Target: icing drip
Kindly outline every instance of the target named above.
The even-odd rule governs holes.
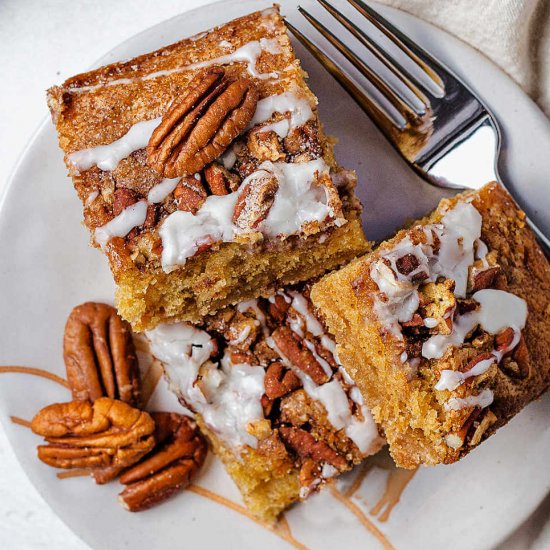
[[[148,199],[149,203],[153,203],[153,204],[162,202],[170,193],[172,193],[180,180],[180,178],[164,178],[161,182],[150,189],[147,199]]]
[[[103,249],[112,237],[124,237],[134,228],[141,225],[145,222],[147,214],[147,201],[139,201],[126,208],[117,216],[103,226],[96,229],[94,235],[96,241]]]
[[[430,337],[423,345],[422,352],[423,357],[430,359],[442,357],[451,346],[459,346],[463,343],[466,336],[477,326],[492,334],[496,334],[506,328],[510,327],[519,332],[524,328],[527,316],[527,306],[524,300],[510,293],[501,290],[489,289],[484,289],[473,294],[472,298],[481,306],[476,310],[457,317],[454,322],[452,332],[447,335],[438,334]]]
[[[185,323],[162,324],[147,333],[151,346],[152,353],[164,364],[173,388],[193,410],[201,414],[206,424],[225,442],[235,447],[247,445],[256,449],[257,439],[246,431],[250,423],[263,418],[263,411],[260,400],[264,392],[264,378],[265,372],[262,367],[243,365],[231,365],[226,358],[222,359],[220,369],[208,360],[213,349],[210,335]],[[200,384],[196,382],[200,370],[201,375]]]
[[[265,51],[274,54],[280,53],[280,47],[277,39],[267,39],[263,38],[258,41],[252,41],[245,44],[233,52],[229,54],[201,62],[194,63],[186,66],[184,70],[191,70],[208,67],[214,65],[218,65],[231,64],[237,62],[246,62],[249,74],[255,78],[262,79],[278,78],[278,73],[274,72],[270,73],[261,73],[257,71],[256,64],[261,54]],[[153,78],[157,76],[168,74],[181,68],[169,71],[161,71],[148,76],[147,78]]]
[[[239,194],[250,179],[255,178],[267,171],[274,174],[278,178],[279,187],[274,203],[266,219],[256,228],[267,236],[291,235],[299,232],[306,223],[314,221],[323,222],[334,213],[328,205],[327,190],[325,186],[315,185],[315,179],[323,172],[328,174],[328,166],[321,158],[309,162],[299,163],[278,163],[264,162],[257,171],[245,178],[238,191],[222,196],[209,196],[196,214],[181,211],[177,211],[169,215],[158,230],[163,243],[162,262],[163,268],[167,273],[179,265],[184,265],[187,259],[195,254],[201,245],[217,242],[230,242],[242,231],[232,223],[233,213]],[[335,220],[336,225],[343,220]]]
[[[293,92],[286,92],[281,94],[269,96],[259,101],[253,118],[249,124],[247,130],[270,119],[276,113],[288,113],[289,117],[262,127],[260,130],[265,132],[271,130],[275,131],[281,138],[285,138],[291,130],[303,125],[308,121],[313,118],[313,112],[307,99],[297,97]]]
[[[460,410],[466,408],[472,408],[477,407],[484,408],[488,406],[493,402],[494,396],[493,392],[489,389],[484,389],[479,395],[462,398],[451,397],[444,405],[445,409],[449,411],[454,410]]]
[[[137,123],[130,128],[127,133],[117,140],[109,144],[81,150],[68,155],[69,162],[79,171],[87,170],[96,164],[101,170],[110,171],[115,169],[121,160],[125,158],[135,151],[146,147],[151,136],[154,130],[161,122],[161,117]]]
[[[392,250],[383,254],[371,267],[370,276],[386,299],[382,300],[378,298],[374,300],[374,309],[381,321],[396,338],[403,339],[399,323],[409,321],[419,306],[418,283],[413,281],[416,275],[424,274],[423,283],[434,282],[441,276],[455,280],[455,295],[463,298],[466,293],[469,267],[474,261],[474,242],[480,242],[482,217],[474,206],[468,203],[459,202],[445,214],[439,224],[426,225],[422,229],[428,242],[414,245],[409,236],[404,237]],[[406,276],[400,273],[396,266],[396,261],[408,254],[414,255],[419,262],[418,267]],[[434,251],[434,234],[439,242],[438,252]]]

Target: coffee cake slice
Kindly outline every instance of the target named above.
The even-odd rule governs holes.
[[[268,298],[257,299],[226,308],[195,326],[185,323],[163,324],[146,333],[153,355],[162,362],[170,386],[183,404],[194,412],[199,425],[241,492],[245,503],[256,517],[271,523],[288,505],[305,498],[337,475],[350,469],[365,457],[378,451],[384,443],[358,389],[338,362],[332,338],[314,314],[308,295],[308,288],[301,286],[279,290]]]
[[[550,266],[524,221],[525,216],[502,187],[494,183],[442,202],[432,214],[380,245],[378,249],[319,281],[311,290],[311,297],[337,341],[337,350],[342,363],[361,391],[375,418],[384,429],[392,455],[399,467],[412,468],[422,464],[453,463],[501,427],[526,405],[548,389],[550,381]]]
[[[277,7],[247,15],[219,27],[126,62],[115,63],[71,78],[48,91],[48,102],[68,169],[84,208],[84,220],[92,235],[91,242],[107,254],[117,286],[116,302],[120,313],[138,331],[170,320],[196,320],[227,305],[265,293],[284,285],[309,279],[343,263],[368,250],[359,219],[360,205],[354,194],[355,174],[337,167],[330,142],[323,133],[317,115],[316,99],[305,83],[305,75],[295,55]]]

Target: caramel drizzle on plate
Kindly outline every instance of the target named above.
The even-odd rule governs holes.
[[[28,374],[38,376],[49,380],[57,383],[67,388],[69,388],[68,382],[63,378],[55,374],[43,369],[30,367],[20,366],[0,366],[0,373],[17,373]]]
[[[419,469],[409,470],[397,468],[389,472],[384,493],[375,505],[370,511],[371,515],[377,516],[379,522],[386,522],[389,518],[392,511],[399,501],[406,487]]]
[[[378,528],[364,513],[359,506],[350,499],[340,492],[332,485],[330,489],[332,495],[354,514],[361,523],[382,545],[387,550],[394,550],[394,548],[386,537]]]
[[[272,532],[290,544],[295,548],[299,550],[308,550],[308,548],[292,536],[290,528],[284,514],[276,525],[272,526],[255,518],[242,506],[201,486],[192,484],[186,489],[211,500],[236,512],[246,517],[257,524]]]
[[[277,524],[273,526],[257,519],[244,507],[201,486],[192,484],[186,489],[236,512],[275,534],[298,550],[308,550],[308,548],[293,536],[288,521],[283,513]],[[382,545],[387,550],[394,550],[388,539],[365,514],[358,505],[351,500],[354,494],[360,487],[373,466],[372,462],[368,461],[364,464],[351,485],[344,493],[339,492],[334,485],[330,487],[331,494],[355,515],[361,523]],[[377,517],[379,521],[384,522],[388,520],[393,509],[400,499],[403,492],[417,470],[394,469],[389,471],[384,493],[369,513]],[[0,366],[0,373],[22,373],[41,377],[57,383],[67,388],[69,387],[66,380],[46,370],[32,367],[14,366]],[[143,393],[144,401],[148,402],[163,373],[160,363],[154,361],[143,376]],[[59,479],[66,479],[91,475],[89,469],[77,469],[69,471],[56,473]],[[27,428],[31,428],[31,422],[16,416],[10,416],[11,421],[16,424]]]

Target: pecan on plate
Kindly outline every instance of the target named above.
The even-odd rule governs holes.
[[[105,304],[88,302],[74,308],[66,323],[64,338],[64,357],[69,385],[75,400],[88,400],[92,401],[104,396],[120,400],[135,406],[140,406],[140,380],[136,353],[129,324],[120,318],[114,308]]]
[[[150,138],[147,148],[148,164],[165,177],[175,177],[194,174],[221,155],[245,128],[252,118],[258,101],[258,92],[253,82],[245,77],[231,79],[226,76],[223,68],[215,66],[197,74],[188,85],[188,90],[186,94],[174,100]]]
[[[73,468],[115,468],[120,469],[132,465],[153,448],[155,424],[150,415],[127,404],[107,397],[100,397],[93,404],[88,401],[75,401],[49,405],[36,414],[31,425],[33,432],[44,437],[47,444],[38,446],[38,456],[40,460],[53,467],[68,469]]]
[[[279,186],[278,181],[274,174],[265,170],[259,170],[247,179],[243,184],[233,214],[233,222],[239,227],[244,230],[255,230],[261,222],[265,220],[274,202]]]
[[[156,424],[155,438],[157,443],[153,451],[121,476],[120,481],[127,486],[120,494],[120,499],[125,508],[134,512],[144,510],[162,502],[187,486],[203,465],[207,451],[207,445],[194,423],[190,418],[175,413],[157,412],[151,414]]]

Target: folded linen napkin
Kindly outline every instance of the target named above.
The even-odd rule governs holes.
[[[477,49],[487,56],[516,81],[538,104],[550,118],[550,0],[377,0],[380,2],[406,11],[439,27],[456,36]]]

